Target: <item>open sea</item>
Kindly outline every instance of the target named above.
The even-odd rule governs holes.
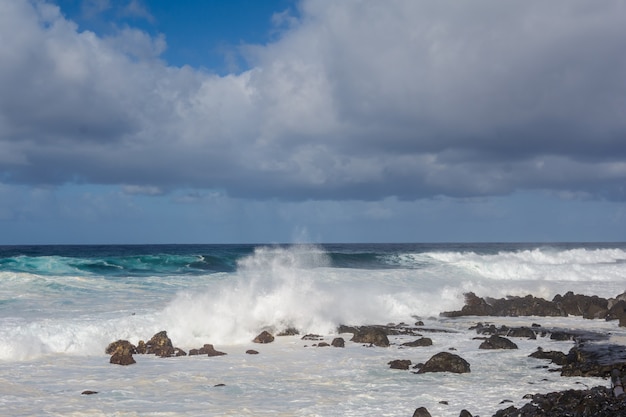
[[[611,334],[615,341],[626,341],[626,329],[617,327],[617,323],[573,317],[548,318],[440,317],[439,312],[461,309],[468,290],[484,298],[531,294],[548,299],[568,291],[610,298],[626,291],[626,243],[508,244],[461,244],[212,245],[0,246],[0,416],[411,416],[417,407],[426,407],[433,416],[458,416],[462,408],[482,417],[493,415],[497,410],[526,403],[523,395],[611,384],[607,379],[560,377],[546,362],[527,357],[539,347],[567,352],[574,344],[570,341],[513,339],[519,350],[480,351],[476,333],[467,329],[479,321],[500,324],[594,329]],[[186,351],[210,343],[228,355],[217,357],[195,356],[164,358],[135,354],[136,365],[111,365],[104,348],[113,340],[145,341],[164,329],[175,345]],[[408,348],[400,345],[416,336],[390,336],[391,347],[368,347],[349,341],[351,334],[337,334],[337,325],[412,323],[422,319],[425,328],[445,331],[424,333],[433,340],[433,346]],[[470,374],[424,373],[389,369],[388,361],[409,358],[414,364],[427,361],[433,354],[452,349],[471,364]],[[275,334],[289,327],[298,329],[301,335],[276,337],[274,343],[259,345],[251,340],[264,329]],[[300,338],[307,333],[321,334],[329,344],[335,336],[346,339],[346,348],[314,347],[316,342]],[[249,348],[259,351],[258,355],[245,354]],[[93,395],[80,395],[85,390],[98,391]]]

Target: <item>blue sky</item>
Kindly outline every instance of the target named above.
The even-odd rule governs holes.
[[[485,241],[625,241],[626,234],[626,4],[619,0],[498,1],[356,0],[197,1],[101,0],[13,0],[0,3],[0,244],[79,243],[402,242]]]

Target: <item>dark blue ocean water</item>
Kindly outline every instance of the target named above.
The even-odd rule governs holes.
[[[239,260],[252,255],[257,248],[288,248],[299,247],[305,250],[309,245],[275,245],[233,244],[225,245],[213,244],[207,245],[192,244],[188,245],[48,245],[26,246],[0,246],[0,271],[17,272],[45,275],[68,275],[141,276],[185,275],[236,272]],[[589,251],[600,249],[615,249],[626,250],[626,243],[437,243],[400,243],[396,244],[324,244],[311,246],[315,251],[322,250],[329,260],[328,266],[334,268],[374,269],[399,268],[419,268],[427,265],[417,259],[412,262],[393,261],[403,254],[452,253],[472,253],[478,255],[493,255],[537,250],[550,253],[578,249]]]

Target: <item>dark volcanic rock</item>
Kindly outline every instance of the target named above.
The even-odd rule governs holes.
[[[132,355],[134,347],[131,343],[118,343],[112,352],[111,351],[112,355],[110,359],[110,364],[126,365],[130,365],[136,363]]]
[[[86,390],[82,392],[81,391],[81,395],[93,395],[98,393],[98,391]]]
[[[544,351],[540,346],[536,351],[528,356],[539,359],[547,359],[556,364],[561,366],[567,364],[567,355],[562,352],[558,351]]]
[[[259,352],[255,350],[250,349],[245,352],[247,354],[256,355],[254,354],[259,354]]]
[[[479,349],[518,349],[517,345],[508,339],[497,335],[492,335],[479,346]]]
[[[408,370],[411,364],[411,360],[405,360],[397,359],[389,362],[387,363],[389,364],[391,369],[395,369]]]
[[[415,341],[403,343],[402,346],[415,347],[430,346],[433,344],[432,339],[426,337],[422,337],[422,338],[415,340]]]
[[[420,407],[415,410],[413,416],[411,417],[432,417],[428,410],[424,407]]]
[[[215,356],[222,356],[227,354],[225,352],[217,351],[212,344],[204,344],[202,348],[194,350],[194,354],[201,355],[206,355],[210,357]],[[191,352],[190,350],[190,354],[191,356]]]
[[[522,338],[522,337],[530,339],[536,339],[536,335],[535,331],[528,327],[520,327],[516,328],[510,328],[506,334],[507,337],[517,337]]]
[[[570,291],[563,295],[557,294],[552,301],[554,303],[567,315],[582,316],[589,319],[603,318],[607,316],[608,312],[608,300],[597,296],[590,296],[575,294]]]
[[[351,341],[358,343],[367,343],[383,347],[388,347],[390,343],[389,342],[386,332],[382,329],[378,327],[372,326],[366,326],[358,329],[358,330],[354,335]]]
[[[460,411],[459,417],[473,417],[471,413],[468,411],[464,409]]]
[[[622,375],[626,373],[626,347],[621,345],[609,344],[602,344],[586,343],[573,347],[568,353],[566,358],[567,362],[561,369],[561,376],[568,376],[601,377],[605,378],[609,377],[613,369],[618,369]]]
[[[270,343],[274,341],[274,336],[269,333],[270,332],[264,331],[258,335],[254,338],[253,342],[263,344]]]
[[[298,329],[291,327],[289,327],[285,329],[277,334],[277,336],[291,336],[298,335],[300,334]]]
[[[626,396],[615,398],[612,391],[608,388],[599,386],[588,390],[571,390],[533,395],[531,402],[518,409],[513,406],[498,411],[493,417],[561,417],[565,416],[580,417],[621,417],[626,416]]]
[[[505,299],[483,299],[471,292],[465,294],[465,304],[460,311],[443,312],[442,316],[453,317],[472,315],[483,316],[528,316],[532,315],[543,316],[562,316],[567,314],[563,310],[558,307],[556,303],[551,302],[544,299],[528,295],[524,297],[517,297],[511,296]]]
[[[136,347],[128,341],[126,340],[117,340],[117,341],[110,343],[105,350],[105,353],[110,355],[114,353],[120,346],[125,350],[129,350],[127,351],[131,354],[133,354],[137,353]]]
[[[470,373],[470,364],[465,360],[459,356],[448,352],[440,352],[432,357],[419,369],[418,373],[435,372]]]
[[[344,348],[345,346],[345,342],[343,338],[339,337],[336,338],[335,337],[331,343],[331,344],[333,347],[337,347]]]
[[[167,335],[167,331],[161,331],[154,335],[146,344],[146,354],[153,354],[157,356],[164,357],[169,357],[174,355],[175,351],[172,343],[170,339]]]

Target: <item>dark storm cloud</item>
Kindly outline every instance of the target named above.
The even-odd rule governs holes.
[[[128,27],[105,39],[87,31],[81,32],[51,4],[22,0],[0,3],[0,177],[6,182],[41,184],[75,182],[123,185],[128,192],[154,195],[180,187],[220,189],[236,197],[303,199],[378,199],[393,195],[405,199],[444,195],[464,197],[503,194],[526,189],[547,189],[623,200],[626,169],[626,2],[620,0],[594,1],[487,1],[459,2],[392,0],[388,2],[311,0],[300,3],[300,17],[275,43],[242,47],[251,69],[222,77],[187,67],[173,68],[158,59],[166,40]]]

